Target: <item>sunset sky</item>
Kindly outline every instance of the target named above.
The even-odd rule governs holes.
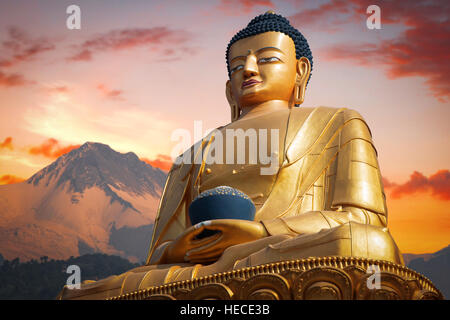
[[[71,1],[49,1],[0,1],[0,184],[17,183],[27,178],[65,153],[87,141],[106,143],[119,152],[133,151],[142,159],[165,170],[171,166],[171,151],[177,143],[169,138],[175,129],[182,128],[193,131],[194,120],[202,120],[204,130],[227,124],[230,118],[229,107],[225,97],[226,68],[225,49],[231,37],[257,15],[271,9],[284,16],[308,39],[313,55],[314,66],[303,106],[349,107],[360,112],[370,126],[378,153],[389,209],[389,228],[404,253],[433,252],[450,244],[450,150],[449,145],[450,95],[450,1],[376,1],[381,10],[381,30],[371,30],[366,27],[367,7],[376,2],[363,0],[337,1],[276,0],[156,1]],[[69,30],[66,26],[66,7],[75,3],[81,7],[81,30]]]

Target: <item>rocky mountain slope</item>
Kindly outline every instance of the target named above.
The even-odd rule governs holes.
[[[0,186],[0,252],[7,260],[19,257],[23,260],[45,256],[57,259],[65,259],[85,253],[96,252],[121,255],[132,260],[142,259],[142,255],[136,258],[136,253],[114,245],[117,240],[117,230],[138,229],[148,231],[155,218],[160,197],[167,175],[158,168],[154,168],[141,160],[132,152],[122,154],[103,144],[89,142],[66,154],[25,181],[20,183]],[[111,240],[111,232],[116,232],[115,241]]]

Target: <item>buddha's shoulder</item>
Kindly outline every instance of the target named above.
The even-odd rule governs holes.
[[[289,121],[289,125],[287,133],[287,141],[294,145],[304,144],[305,139],[311,143],[317,140],[325,132],[332,136],[337,130],[341,131],[341,135],[351,139],[357,136],[364,137],[369,140],[371,136],[370,129],[365,121],[358,111],[347,108],[339,108],[319,106],[320,107],[300,107],[292,109]]]
[[[291,119],[295,122],[296,119],[300,120],[306,117],[307,118],[335,118],[339,116],[345,121],[347,121],[356,118],[363,120],[363,118],[359,112],[353,109],[344,107],[340,108],[324,106],[320,106],[316,107],[297,107],[292,109],[291,114]]]

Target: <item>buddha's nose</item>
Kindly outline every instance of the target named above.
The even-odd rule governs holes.
[[[253,76],[258,75],[259,73],[256,56],[253,54],[249,54],[246,59],[243,72],[244,76],[244,78],[249,78]]]

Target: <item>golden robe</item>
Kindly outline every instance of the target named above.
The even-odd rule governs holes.
[[[63,289],[60,298],[98,299],[111,297],[145,288],[250,266],[279,261],[317,256],[351,256],[384,260],[403,264],[402,256],[387,228],[387,211],[384,192],[376,152],[368,126],[358,112],[344,108],[339,109],[326,107],[310,108],[301,107],[275,112],[254,118],[239,120],[219,129],[223,132],[227,129],[279,129],[279,150],[268,150],[278,155],[277,173],[270,175],[260,175],[262,164],[207,164],[205,160],[209,153],[214,134],[210,135],[192,147],[181,157],[190,158],[191,163],[175,164],[169,172],[158,212],[146,265],[129,271],[121,275],[82,285],[80,290]],[[190,202],[201,192],[222,185],[226,185],[241,190],[252,198],[256,208],[255,221],[261,221],[270,236],[259,240],[228,247],[218,261],[209,265],[183,263],[173,264],[159,264],[165,247],[191,225],[187,213]]]

